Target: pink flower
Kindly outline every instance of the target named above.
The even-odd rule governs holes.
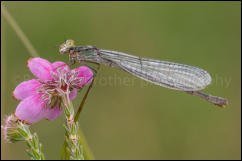
[[[28,61],[27,65],[31,72],[39,79],[34,79],[22,82],[14,89],[13,95],[16,99],[21,101],[17,107],[15,114],[17,118],[26,122],[30,124],[35,123],[39,121],[43,118],[50,120],[54,120],[60,116],[62,112],[61,105],[61,98],[64,94],[68,94],[70,99],[71,100],[75,98],[77,93],[77,89],[81,88],[85,85],[91,83],[93,78],[93,73],[89,68],[82,66],[72,70],[63,62],[55,62],[52,64],[46,60],[41,58],[33,58]]]

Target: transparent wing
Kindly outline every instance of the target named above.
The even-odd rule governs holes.
[[[211,77],[208,72],[200,68],[182,64],[159,60],[144,58],[139,57],[120,52],[108,50],[99,49],[101,59],[113,63],[118,67],[119,67],[135,76],[155,84],[168,88],[185,91],[197,91],[203,89],[211,83]]]

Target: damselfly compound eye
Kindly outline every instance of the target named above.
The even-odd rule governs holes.
[[[64,54],[69,52],[70,48],[74,46],[74,41],[72,40],[67,40],[65,43],[61,44],[59,50],[60,54]]]
[[[69,47],[73,47],[74,45],[74,40],[67,40],[66,42],[66,46]]]

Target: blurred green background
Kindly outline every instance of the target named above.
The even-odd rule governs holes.
[[[168,89],[147,83],[123,71],[108,67],[102,65],[80,117],[80,126],[96,159],[241,159],[241,2],[235,2],[2,2],[1,5],[5,7],[29,39],[37,51],[40,57],[47,59],[52,62],[59,60],[67,62],[69,57],[58,54],[58,46],[67,39],[74,39],[77,45],[95,45],[100,48],[117,50],[139,56],[167,60],[200,67],[210,72],[214,82],[202,91],[229,99],[229,104],[226,109],[222,109],[199,98],[177,91]],[[12,91],[20,82],[34,78],[26,66],[26,62],[31,56],[13,29],[2,15],[1,20],[1,88],[1,121],[3,116],[14,112],[19,102],[12,98]],[[64,115],[56,120],[52,121],[43,120],[32,126],[32,130],[37,132],[47,159],[59,159],[64,136],[63,124],[65,120]],[[2,159],[29,159],[25,151],[26,144],[22,143],[10,144],[1,139],[1,149]],[[75,107],[79,105],[85,92],[86,86],[74,102]]]

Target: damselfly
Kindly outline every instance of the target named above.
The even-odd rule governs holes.
[[[184,91],[188,93],[202,98],[216,105],[223,107],[227,106],[227,100],[223,98],[206,94],[199,91],[203,89],[211,83],[211,78],[210,74],[206,71],[200,68],[192,66],[171,62],[139,57],[116,51],[100,49],[94,46],[75,46],[73,40],[68,40],[60,46],[59,52],[62,54],[68,53],[69,57],[70,63],[75,64],[76,60],[80,62],[88,62],[98,64],[102,64],[107,65],[113,67],[119,68],[137,77],[157,85],[176,90]]]

